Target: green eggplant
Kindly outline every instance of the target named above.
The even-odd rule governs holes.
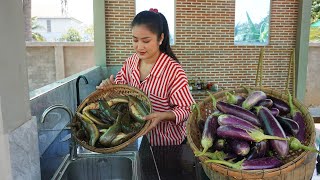
[[[150,113],[149,109],[142,101],[137,98],[133,96],[128,96],[129,100],[129,104],[128,102],[129,107],[129,111],[131,116],[137,121],[144,124],[146,122],[142,118]]]
[[[125,142],[135,135],[137,132],[131,132],[127,134],[126,134],[122,132],[120,132],[111,142],[111,146],[116,146],[121,144]]]
[[[99,109],[102,111],[103,115],[107,117],[111,122],[115,122],[117,117],[117,112],[112,109],[108,104],[108,103],[105,102],[107,101],[101,100],[98,101],[99,107]]]
[[[103,128],[108,128],[113,124],[109,123],[108,124],[104,122],[91,113],[91,111],[89,110],[85,111],[83,111],[83,114],[86,116],[98,126],[98,127]]]
[[[106,115],[104,115],[104,113],[99,109],[92,109],[88,110],[91,114],[101,120],[103,123],[112,125],[114,122],[110,121]]]
[[[88,144],[91,146],[94,146],[96,142],[99,138],[99,133],[98,129],[92,121],[86,116],[78,112],[76,112],[77,117],[79,118],[84,128],[89,136],[89,140]]]
[[[100,136],[99,141],[102,145],[106,147],[110,147],[111,145],[112,140],[116,137],[119,132],[121,132],[121,124],[119,120],[121,117],[122,119],[123,113],[119,113],[118,117],[117,118],[115,123],[110,127]]]
[[[124,96],[118,96],[120,97],[116,97],[111,99],[107,101],[108,104],[111,108],[114,104],[115,105],[119,103],[128,103],[129,99],[128,101],[128,97]]]

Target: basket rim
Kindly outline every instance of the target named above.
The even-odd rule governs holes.
[[[304,161],[311,152],[309,151],[302,151],[302,152],[299,156],[295,157],[292,161],[288,162],[277,168],[268,169],[260,170],[238,170],[219,164],[209,163],[211,164],[205,163],[205,161],[210,159],[208,157],[200,156],[199,159],[203,165],[220,172],[219,170],[226,170],[223,174],[227,175],[236,173],[243,174],[250,174],[261,173],[265,174],[270,173],[274,173],[278,171],[281,173],[286,172],[286,171],[298,166]],[[190,132],[192,120],[193,116],[195,116],[195,113],[191,113],[188,119],[187,124],[187,137],[189,144],[189,145],[194,152],[196,151],[200,151],[200,149],[195,145],[194,141],[191,136]],[[267,95],[273,96],[275,94],[281,95],[281,99],[287,101],[288,97],[287,95],[282,94],[278,91],[270,88],[264,87],[250,87],[251,89],[256,90],[260,90],[264,91]],[[233,91],[241,91],[246,90],[243,88],[237,88],[233,89],[228,89],[212,94],[215,96],[221,95],[223,93]],[[294,98],[293,99],[293,103],[295,106],[299,105],[299,107],[304,109],[304,110],[308,109],[300,101]],[[313,145],[315,141],[315,131],[314,126],[312,126],[313,132],[310,137],[310,141],[307,146]],[[204,105],[204,103],[209,101],[212,99],[209,97],[207,97],[199,103],[200,107]],[[313,120],[313,119],[307,110],[307,114],[308,113],[306,117],[311,120]],[[269,95],[271,94],[268,92],[273,92],[274,94]]]
[[[86,142],[76,137],[76,135],[75,135],[77,131],[75,127],[71,127],[72,136],[75,140],[78,143],[85,148],[91,151],[101,153],[113,153],[123,149],[135,141],[146,133],[146,131],[151,124],[151,121],[147,121],[142,129],[132,137],[128,140],[116,146],[110,147],[103,147],[103,148],[91,146]],[[89,101],[90,103],[90,99],[97,96],[102,94],[110,90],[121,89],[127,89],[131,91],[137,92],[140,95],[144,96],[146,101],[150,106],[149,112],[151,113],[152,111],[152,105],[150,100],[146,94],[141,90],[135,87],[129,85],[123,84],[112,84],[114,85],[110,85],[106,86],[106,88],[102,90],[98,89],[93,92],[86,97],[77,108],[76,112],[81,112],[82,110]],[[72,121],[73,123],[77,122],[77,118],[78,117],[74,116]]]

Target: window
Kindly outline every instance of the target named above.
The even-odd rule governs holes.
[[[270,0],[236,0],[235,9],[235,26],[234,31],[235,35],[234,40],[235,45],[254,45],[263,46],[268,45],[269,41],[269,37],[270,9]]]
[[[175,0],[136,0],[135,2],[135,6],[136,14],[137,14],[142,11],[151,9],[152,8],[158,9],[158,11],[162,13],[166,18],[168,22],[170,35],[170,45],[174,45],[175,43]]]
[[[51,32],[51,20],[47,20],[46,22],[47,26],[47,32]]]

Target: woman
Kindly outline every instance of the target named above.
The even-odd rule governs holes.
[[[152,121],[150,126],[147,130],[147,136],[151,146],[177,145],[181,144],[185,139],[186,135],[186,121],[190,113],[190,107],[194,100],[188,88],[188,82],[187,77],[178,60],[172,51],[169,43],[169,31],[167,22],[165,17],[154,8],[149,11],[143,11],[136,15],[131,24],[132,31],[133,45],[135,53],[127,59],[121,69],[117,74],[114,81],[112,74],[109,79],[103,81],[96,89],[103,89],[106,85],[114,83],[119,84],[127,84],[138,88],[147,94],[152,104],[153,111],[154,112],[144,117],[145,120]]]

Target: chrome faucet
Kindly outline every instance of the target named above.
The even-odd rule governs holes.
[[[70,122],[68,123],[71,123],[73,118],[73,114],[71,110],[66,106],[62,104],[55,104],[50,106],[46,109],[45,110],[42,114],[41,119],[41,123],[44,123],[45,118],[50,111],[54,109],[59,109],[57,108],[64,109],[69,114]],[[70,156],[71,160],[75,160],[75,159],[77,155],[76,143],[71,135],[71,142],[69,150],[70,150]]]
[[[80,104],[80,100],[79,87],[79,82],[81,78],[84,79],[85,83],[88,84],[88,80],[87,79],[84,75],[81,75],[77,77],[76,82],[76,88],[77,102],[77,108]]]

